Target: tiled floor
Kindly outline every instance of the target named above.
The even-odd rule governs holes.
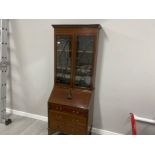
[[[7,126],[3,124],[0,124],[0,135],[47,135],[48,131],[47,133],[47,122],[42,121],[33,119],[31,118],[24,117],[15,115],[11,115],[12,123]]]
[[[0,124],[0,135],[47,135],[48,133],[47,126],[47,122],[42,121],[30,118],[29,118],[15,115],[11,115],[10,118],[12,119],[12,123],[7,126],[3,124]],[[60,133],[55,133],[58,134]]]

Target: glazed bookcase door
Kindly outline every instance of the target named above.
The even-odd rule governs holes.
[[[75,69],[75,81],[74,83],[76,87],[89,88],[91,87],[91,83],[93,71],[93,65],[94,47],[94,39],[95,39],[93,35],[81,35],[77,36],[77,44],[75,60],[76,61],[75,64],[76,64]]]
[[[72,84],[71,83],[71,66],[72,44],[72,36],[70,35],[56,35],[56,46],[55,44],[56,50],[56,73],[55,80],[57,84],[68,85]]]

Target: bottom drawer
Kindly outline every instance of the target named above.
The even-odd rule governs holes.
[[[86,129],[85,127],[76,127],[72,126],[72,127],[67,126],[63,126],[63,128],[62,128],[58,131],[68,134],[76,135],[74,134],[80,135],[87,134]]]
[[[54,131],[58,131],[68,134],[87,134],[87,118],[85,117],[77,116],[67,113],[57,111],[53,110],[49,110],[49,129],[56,130]]]

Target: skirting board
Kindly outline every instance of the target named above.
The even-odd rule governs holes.
[[[38,115],[30,113],[25,112],[12,109],[8,108],[6,108],[6,112],[9,114],[13,114],[26,117],[35,119],[43,121],[46,121],[47,123],[48,119],[46,116],[44,116]],[[96,128],[92,128],[92,132],[99,135],[121,135],[121,134],[105,130]]]
[[[94,133],[100,135],[122,135],[119,133],[113,132],[106,130],[96,128],[92,128],[92,133]]]
[[[43,116],[30,113],[25,112],[12,109],[6,108],[6,112],[10,114],[13,114],[26,117],[33,118],[39,120],[46,121],[47,123],[47,119],[48,120],[46,116]]]

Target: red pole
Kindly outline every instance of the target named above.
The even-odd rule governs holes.
[[[132,131],[132,135],[136,135],[136,121],[133,113],[131,113],[131,119]]]

